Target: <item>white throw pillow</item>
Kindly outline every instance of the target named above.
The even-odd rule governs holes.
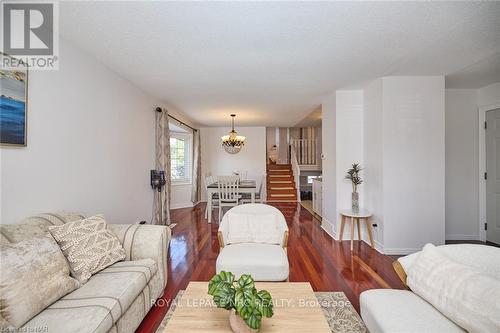
[[[114,263],[126,259],[125,251],[119,240],[114,233],[108,230],[103,215],[96,215],[82,220],[70,222],[60,226],[53,226],[48,228],[50,232],[59,245],[64,255],[70,264],[72,276],[79,280],[82,283],[86,283],[92,275]]]
[[[7,322],[16,328],[20,327],[52,303],[79,287],[78,281],[70,277],[69,266],[58,245],[50,235],[46,234],[15,243],[0,245],[0,314]]]
[[[448,318],[469,332],[475,332],[496,333],[500,332],[500,281],[483,274],[471,267],[454,262],[438,251],[434,245],[428,243],[411,264],[407,273],[407,283],[411,290],[431,304]]]
[[[451,260],[457,263],[465,265],[477,270],[483,274],[494,278],[495,279],[500,280],[500,248],[485,245],[475,244],[453,244],[449,245],[436,246],[437,251]],[[411,265],[418,256],[421,251],[402,257],[398,259],[404,270],[408,272]]]

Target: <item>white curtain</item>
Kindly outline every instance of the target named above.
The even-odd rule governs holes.
[[[163,108],[160,112],[156,111],[156,169],[165,172],[165,177],[166,183],[160,192],[155,191],[155,197],[154,222],[158,225],[171,225],[170,214],[170,199],[171,187],[170,164],[170,138],[168,120],[168,111]]]
[[[200,134],[200,130],[195,130],[193,134],[193,165],[192,182],[192,186],[191,201],[195,204],[201,200],[201,151]]]

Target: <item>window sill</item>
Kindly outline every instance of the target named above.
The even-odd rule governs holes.
[[[190,181],[171,181],[171,186],[179,186],[188,185],[192,185],[192,182]]]

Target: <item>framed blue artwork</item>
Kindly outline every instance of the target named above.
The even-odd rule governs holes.
[[[0,144],[3,146],[27,146],[27,112],[28,72],[27,67],[14,70],[0,68]],[[4,54],[0,54],[0,57],[11,57]]]

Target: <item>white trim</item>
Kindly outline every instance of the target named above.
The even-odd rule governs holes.
[[[388,255],[406,255],[411,254],[416,252],[421,251],[421,248],[385,248],[383,254]]]
[[[479,240],[486,241],[486,232],[484,229],[484,224],[486,221],[486,182],[484,178],[484,172],[486,172],[486,151],[485,147],[486,133],[484,126],[485,121],[486,117],[486,112],[494,110],[500,108],[500,104],[493,104],[495,105],[484,106],[478,108],[479,146],[479,173],[478,177],[479,181],[479,215],[478,222]]]
[[[334,229],[334,225],[330,221],[323,217],[321,223],[321,228],[330,236],[335,240],[338,240],[337,237],[336,233]]]
[[[192,202],[188,202],[186,203],[180,203],[172,204],[170,207],[171,211],[172,209],[176,209],[192,207],[194,206]]]
[[[179,186],[192,185],[192,182],[187,180],[171,180],[171,186]]]
[[[448,240],[480,240],[479,235],[461,234],[446,234],[445,239]]]
[[[171,179],[171,185],[175,186],[178,185],[192,185],[192,177],[193,169],[192,165],[193,155],[193,137],[192,133],[170,132],[170,138],[175,138],[181,140],[185,140],[187,144],[187,152],[185,149],[184,158],[187,163],[187,167],[186,177],[182,179]]]

